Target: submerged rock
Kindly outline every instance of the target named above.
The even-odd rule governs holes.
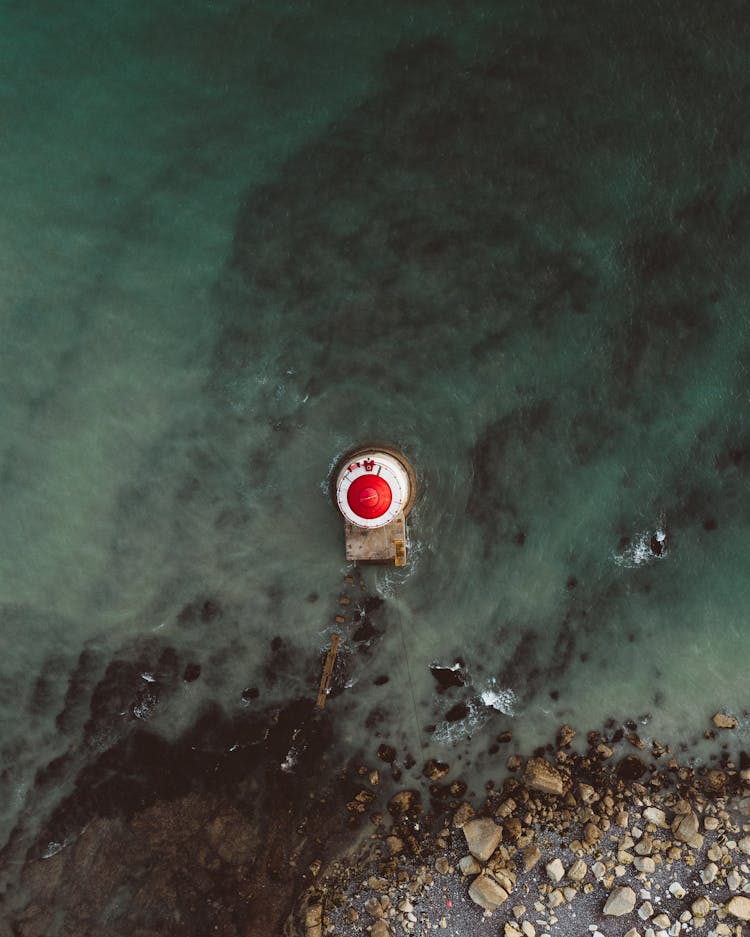
[[[188,683],[196,681],[201,673],[201,665],[194,662],[190,662],[185,667],[183,673],[183,681]]]
[[[421,797],[418,791],[410,790],[403,790],[394,795],[388,803],[388,809],[391,814],[395,816],[399,816],[420,810],[421,808]]]
[[[451,687],[465,685],[465,679],[464,662],[460,658],[451,666],[442,666],[435,663],[430,666],[430,671],[437,682],[440,690],[443,691]]]
[[[712,718],[713,723],[717,728],[726,729],[734,729],[737,727],[738,723],[737,719],[732,715],[722,712],[717,712]]]
[[[391,764],[396,760],[396,750],[393,746],[383,743],[379,747],[376,754],[377,754],[378,759],[386,763]]]
[[[617,766],[617,773],[618,777],[625,781],[634,781],[640,779],[647,770],[646,764],[638,757],[634,755],[629,755],[620,760]]]
[[[436,781],[441,779],[449,773],[450,768],[448,764],[439,761],[435,759],[431,759],[425,764],[422,774],[431,781]]]
[[[448,722],[453,722],[458,721],[467,717],[469,713],[469,708],[466,702],[459,702],[448,710],[445,714],[445,720]]]

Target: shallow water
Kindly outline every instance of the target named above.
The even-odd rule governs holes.
[[[591,4],[472,10],[387,4],[376,15],[310,5],[196,3],[143,8],[48,8],[37,17],[12,4],[2,40],[5,57],[0,320],[0,503],[2,834],[23,825],[28,842],[85,762],[129,730],[133,710],[107,712],[107,730],[80,748],[92,692],[112,658],[155,663],[155,646],[201,664],[201,675],[151,703],[136,672],[132,689],[151,728],[173,738],[209,700],[231,713],[247,710],[242,689],[257,687],[262,705],[313,694],[317,663],[331,633],[345,567],[340,524],[326,489],[336,457],[362,440],[385,439],[402,447],[417,469],[420,491],[411,522],[411,563],[405,571],[366,570],[367,591],[385,600],[372,619],[380,635],[366,646],[345,634],[346,689],[330,700],[342,759],[389,740],[399,752],[461,761],[474,789],[502,774],[507,753],[547,743],[563,720],[583,730],[633,718],[642,733],[703,759],[702,735],[720,706],[740,717],[732,750],[748,743],[745,545],[750,515],[746,304],[749,212],[744,19],[683,4],[603,12]],[[428,666],[465,661],[467,685],[440,694]],[[77,757],[51,790],[40,784],[38,770],[71,750]],[[80,686],[69,683],[82,651],[89,653]],[[445,712],[465,700],[468,717],[447,723]],[[514,742],[488,753],[497,733],[511,729]],[[658,529],[667,534],[663,556],[649,549]]]

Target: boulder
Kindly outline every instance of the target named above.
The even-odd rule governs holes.
[[[738,723],[735,717],[726,713],[718,712],[712,717],[713,724],[718,728],[725,729],[733,729],[737,727]]]
[[[628,755],[621,759],[617,766],[616,771],[617,775],[621,780],[628,781],[637,781],[645,774],[648,769],[644,761],[637,756],[633,755]]]
[[[370,932],[370,937],[390,937],[390,931],[385,921],[381,919],[376,921],[373,925]]]
[[[461,857],[458,864],[462,875],[466,876],[470,875],[477,874],[481,871],[481,867],[474,856],[469,855]]]
[[[491,875],[510,896],[513,889],[515,881],[515,874],[506,869],[496,868],[492,871]]]
[[[556,858],[546,865],[546,870],[548,878],[555,884],[561,881],[565,873],[564,866],[559,858]]]
[[[609,916],[620,916],[632,912],[635,906],[636,899],[636,895],[633,889],[628,886],[617,886],[610,894],[604,906],[603,913]]]
[[[692,902],[691,909],[692,912],[695,917],[705,918],[709,914],[711,907],[711,901],[705,896],[700,896]]]
[[[451,867],[449,859],[445,856],[439,856],[435,862],[435,867],[438,872],[443,875],[447,874],[451,871]]]
[[[457,809],[453,817],[453,825],[458,828],[463,827],[465,823],[473,817],[475,812],[473,806],[467,802],[463,802]]]
[[[677,815],[672,823],[672,831],[675,838],[683,842],[689,843],[694,840],[699,830],[699,821],[697,815],[691,810],[687,813]]]
[[[596,845],[602,837],[603,834],[600,828],[592,821],[589,821],[584,824],[583,831],[583,838],[586,845],[591,846]]]
[[[305,929],[306,937],[322,937],[322,919],[323,909],[321,903],[315,903],[308,906],[305,916]]]
[[[523,828],[520,818],[516,817],[510,817],[504,821],[504,829],[506,838],[509,842],[514,843],[522,836]]]
[[[493,878],[486,874],[480,874],[470,885],[468,893],[471,900],[481,907],[488,911],[492,912],[498,908],[509,896],[507,891]]]
[[[502,839],[502,828],[490,818],[479,818],[470,820],[464,824],[463,830],[469,850],[475,858],[482,862],[488,861]]]
[[[750,921],[750,898],[739,895],[735,895],[725,904],[725,909],[729,914],[742,921]]]
[[[572,881],[578,882],[583,881],[588,871],[588,868],[584,859],[578,858],[572,864],[567,871],[567,877]]]
[[[388,810],[393,815],[403,815],[420,809],[421,805],[421,797],[418,791],[411,790],[402,790],[393,796],[388,803]]]
[[[387,846],[391,855],[394,855],[403,851],[404,847],[404,842],[399,836],[391,835],[386,838]]]
[[[379,746],[377,753],[377,757],[381,760],[389,764],[394,762],[396,758],[396,749],[392,746],[384,743]]]
[[[376,918],[382,918],[384,914],[383,906],[377,896],[372,896],[365,901],[363,907],[366,912]]]
[[[541,850],[533,843],[524,848],[522,851],[523,866],[526,871],[530,871],[538,862],[541,858]]]
[[[433,782],[441,779],[447,775],[450,769],[448,764],[431,758],[423,767],[423,775]]]
[[[527,788],[560,797],[564,791],[563,777],[558,770],[543,758],[534,757],[527,760],[523,779]]]
[[[643,817],[646,821],[651,823],[660,828],[667,828],[666,816],[664,811],[660,808],[652,806],[644,808]]]

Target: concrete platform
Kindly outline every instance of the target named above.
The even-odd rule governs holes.
[[[406,523],[404,515],[400,513],[395,519],[385,526],[373,529],[367,529],[345,522],[345,535],[346,559],[353,562],[387,564],[398,566],[405,566],[407,559],[406,536]]]

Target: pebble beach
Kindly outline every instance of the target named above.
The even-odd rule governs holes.
[[[386,815],[373,814],[374,831],[355,856],[336,862],[304,898],[305,937],[367,935],[374,937],[438,934],[454,937],[674,937],[695,932],[710,937],[741,937],[750,918],[750,760],[743,752],[737,765],[725,755],[720,767],[696,769],[681,765],[661,743],[645,744],[638,736],[616,741],[602,733],[589,733],[585,752],[577,751],[575,730],[561,726],[553,751],[523,759],[509,756],[511,771],[503,784],[476,807],[459,796],[466,787],[452,777],[448,764],[429,762],[422,773],[431,778],[432,806],[447,795],[446,809],[431,813],[416,790],[402,790],[388,800]],[[348,807],[352,812],[372,803],[380,772],[362,772],[369,785]],[[730,731],[735,717],[717,712],[707,735]]]

